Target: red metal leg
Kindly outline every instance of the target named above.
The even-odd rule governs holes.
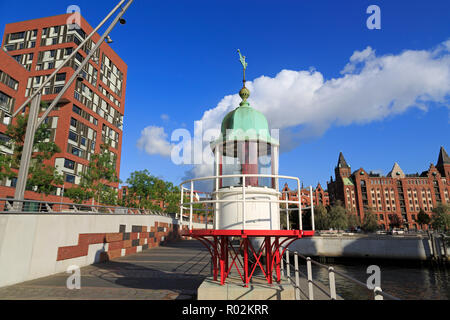
[[[217,281],[218,273],[218,242],[217,237],[214,237],[214,246],[213,262],[212,260],[213,266],[213,280],[216,281]]]
[[[244,238],[243,240],[244,242],[244,261],[245,283],[245,287],[248,287],[249,280],[248,277],[248,240],[249,242],[248,238]]]
[[[220,271],[221,281],[221,285],[224,285],[225,281],[225,272],[226,274],[225,267],[225,254],[227,254],[225,246],[225,236],[221,236],[221,242],[220,246],[221,251],[220,260]]]
[[[275,252],[274,250],[275,258],[275,265],[276,271],[277,283],[280,283],[281,279],[280,265],[281,263],[279,249],[279,240],[277,237],[275,240]]]
[[[272,284],[272,265],[271,245],[270,237],[265,237],[266,247],[266,272],[267,280],[269,284]]]
[[[225,260],[225,272],[228,273],[229,271],[229,252],[228,237],[224,237],[225,254],[224,258]]]

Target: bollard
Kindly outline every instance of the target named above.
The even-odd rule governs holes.
[[[309,256],[307,259],[307,274],[308,282],[309,296],[309,300],[314,300],[313,290],[312,275],[312,268],[311,259]]]
[[[333,267],[329,267],[328,272],[329,270],[329,279],[330,295],[332,300],[336,300],[336,291],[335,280],[334,269]]]
[[[286,259],[287,275],[287,279],[289,280],[291,279],[290,274],[290,263],[289,250],[286,250]]]
[[[382,291],[383,290],[379,287],[375,287],[373,293],[374,291],[374,300],[383,300],[383,296],[380,294]]]
[[[296,252],[294,252],[294,258],[295,276],[295,285],[296,283],[295,292],[295,296],[296,300],[300,300],[300,289],[299,272],[298,257],[298,253]]]

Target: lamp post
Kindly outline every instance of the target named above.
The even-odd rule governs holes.
[[[33,149],[34,136],[37,128],[39,128],[67,90],[70,87],[74,80],[78,78],[85,65],[89,62],[97,50],[119,21],[123,25],[125,21],[122,17],[134,0],[130,0],[122,9],[121,6],[126,0],[121,0],[118,4],[93,31],[62,64],[59,68],[55,70],[52,74],[25,102],[13,115],[14,118],[31,100],[30,111],[22,154],[14,199],[23,201],[28,174],[30,161]],[[41,93],[44,87],[57,73],[82,47],[97,31],[120,7],[120,12],[96,44],[53,101],[38,121],[38,116],[40,107]],[[17,202],[16,209],[21,209],[17,206],[21,203]]]

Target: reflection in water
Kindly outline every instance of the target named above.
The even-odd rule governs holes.
[[[397,264],[377,263],[381,270],[381,287],[383,291],[401,299],[410,300],[450,300],[450,274],[448,268],[440,266],[416,265],[410,267]],[[350,282],[338,275],[335,275],[337,293],[347,300],[359,300],[374,299],[368,290]],[[366,272],[368,266],[375,263],[366,263],[356,262],[353,264],[327,264],[333,266],[336,270],[346,274],[366,284],[366,281],[369,276]],[[328,286],[328,271],[313,265],[313,278],[320,281]],[[300,271],[306,274],[306,265],[301,264]]]

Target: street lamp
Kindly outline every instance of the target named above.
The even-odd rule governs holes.
[[[85,66],[90,61],[94,54],[107,37],[109,37],[109,34],[122,17],[134,0],[129,0],[123,9],[121,6],[126,0],[121,0],[118,4],[92,32],[66,59],[42,84],[17,110],[13,115],[14,118],[31,100],[30,112],[27,125],[27,129],[23,148],[14,198],[19,201],[14,204],[17,209],[21,208],[21,203],[24,199],[24,195],[32,152],[35,132],[39,128],[52,110],[57,104],[63,95],[72,84],[75,79],[82,80],[83,78],[80,74]],[[96,44],[53,101],[43,114],[39,121],[38,119],[40,102],[42,89],[46,86],[67,63],[101,27],[120,7],[121,11],[117,16]]]

